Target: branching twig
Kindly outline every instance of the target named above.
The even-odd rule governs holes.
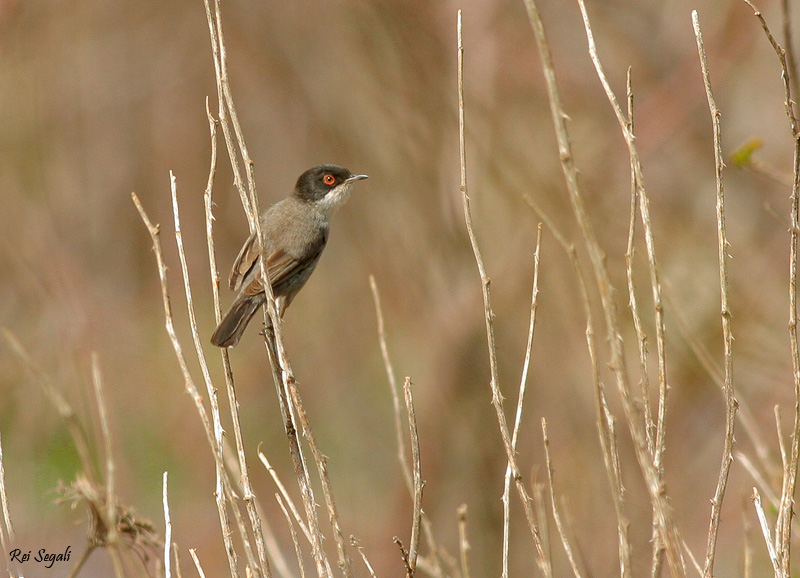
[[[778,58],[781,69],[785,100],[784,105],[794,144],[792,189],[790,214],[791,218],[790,237],[789,288],[789,330],[795,399],[794,422],[789,462],[783,472],[783,487],[775,537],[781,570],[784,575],[790,575],[791,560],[790,555],[794,497],[797,484],[798,466],[800,459],[800,340],[798,334],[798,251],[800,243],[800,131],[792,90],[792,71],[787,63],[787,53],[776,41],[761,13],[750,0],[743,0],[753,10]]]
[[[680,544],[662,479],[659,464],[648,451],[641,410],[637,405],[630,386],[624,352],[624,346],[615,296],[615,291],[607,268],[605,255],[598,242],[584,205],[578,182],[578,172],[575,164],[566,123],[567,116],[563,107],[556,81],[552,56],[538,9],[534,0],[524,0],[537,43],[547,85],[552,118],[555,129],[561,163],[574,215],[587,248],[601,300],[611,352],[610,366],[615,376],[622,401],[627,424],[633,440],[636,456],[649,493],[654,512],[654,524],[661,536],[672,572],[677,576],[685,576],[685,567]]]
[[[359,553],[369,573],[371,578],[377,578],[377,577],[371,564],[363,551],[363,549],[358,543],[358,542],[354,536],[350,536],[350,542],[351,546],[356,549]]]
[[[291,517],[280,494],[275,493],[275,497],[284,515],[289,528],[293,545],[294,545],[296,558],[298,562],[298,565],[301,578],[305,578],[305,571],[302,553],[295,528]]]
[[[586,321],[585,336],[591,364],[594,387],[596,419],[601,450],[612,496],[617,520],[618,544],[618,554],[620,562],[620,573],[623,578],[631,577],[631,546],[629,536],[630,523],[624,509],[624,493],[616,437],[615,419],[608,408],[604,385],[601,380],[597,356],[597,350],[593,317],[586,281],[574,245],[569,243],[552,221],[530,197],[526,196],[525,200],[545,223],[570,259],[576,274]]]
[[[785,578],[788,576],[782,571],[781,562],[774,546],[768,522],[762,506],[760,494],[756,488],[753,488],[753,495],[752,497],[769,556],[772,563],[776,578]]]
[[[412,453],[413,475],[413,505],[412,528],[408,554],[408,563],[409,573],[408,578],[413,578],[416,568],[419,544],[420,521],[422,514],[422,508],[421,503],[424,483],[421,477],[421,469],[419,440],[413,401],[412,386],[410,378],[406,377],[403,389],[407,414]]]
[[[724,350],[726,419],[724,445],[718,481],[712,502],[705,563],[703,575],[707,578],[713,577],[713,572],[722,503],[724,498],[732,459],[735,419],[737,406],[734,394],[733,378],[731,316],[728,304],[728,286],[727,243],[725,222],[723,172],[724,166],[721,147],[720,113],[713,96],[703,39],[699,23],[697,12],[693,10],[692,17],[703,79],[712,120],[717,198],[716,199],[721,310]]]
[[[517,443],[521,421],[533,340],[538,300],[538,284],[542,227],[540,222],[537,228],[537,237],[534,255],[533,287],[531,297],[530,316],[525,358],[520,383],[514,424],[512,436],[512,449],[516,452]],[[511,468],[509,463],[506,468],[502,500],[503,508],[502,578],[508,578],[508,559],[510,540],[510,494]]]
[[[398,451],[398,457],[403,477],[410,495],[414,499],[414,485],[411,468],[409,463],[402,423],[403,419],[396,380],[387,345],[384,319],[377,285],[373,275],[369,275],[369,280],[377,317],[378,335],[382,356],[389,384],[392,399],[396,440]],[[443,576],[439,553],[440,549],[435,539],[431,522],[426,513],[422,511],[420,520],[423,535],[428,546],[431,557],[429,561],[432,566],[432,574],[436,577]]]
[[[555,495],[553,468],[549,448],[549,440],[545,417],[541,421],[542,428],[547,470],[547,476],[551,500],[551,507],[557,530],[572,570],[576,578],[581,578],[582,574],[579,569],[565,530],[560,514]]]
[[[503,406],[503,398],[499,384],[493,318],[494,316],[491,303],[490,280],[486,274],[481,254],[473,228],[467,182],[465,140],[464,96],[463,85],[463,67],[464,51],[462,37],[462,28],[461,11],[459,9],[457,27],[458,61],[458,105],[460,168],[460,188],[467,230],[481,280],[490,367],[490,384],[492,400],[508,462],[522,503],[537,552],[537,562],[545,576],[550,576],[552,572],[547,555],[544,549],[534,511],[532,500],[525,487],[516,459]]]

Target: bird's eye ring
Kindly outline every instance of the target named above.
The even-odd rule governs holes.
[[[330,186],[331,185],[335,184],[336,180],[336,179],[332,174],[328,173],[323,176],[323,183]]]

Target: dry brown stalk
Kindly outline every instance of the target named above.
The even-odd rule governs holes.
[[[101,374],[97,354],[92,352],[91,359],[93,384],[98,413],[104,445],[105,461],[105,520],[108,530],[107,541],[111,544],[116,544],[119,538],[118,525],[119,508],[117,503],[115,491],[115,469],[110,428],[106,408]],[[124,576],[121,560],[115,548],[109,548],[108,551],[116,576]]]
[[[469,553],[471,549],[468,539],[467,528],[467,504],[463,504],[457,509],[459,533],[459,546],[461,569],[461,578],[470,578],[469,563]]]
[[[212,452],[218,472],[222,458],[215,436],[214,429],[208,415],[203,398],[197,390],[175,330],[167,282],[167,271],[160,240],[160,231],[159,226],[152,223],[143,208],[136,194],[132,192],[132,199],[151,237],[159,274],[165,318],[165,326],[184,378],[184,387],[194,402],[209,443],[212,448]],[[231,531],[227,513],[225,506],[224,497],[217,496],[217,505],[225,547],[232,576],[238,576],[238,559],[231,538]],[[171,174],[171,187],[174,191],[176,186],[174,178]]]
[[[525,356],[519,388],[515,418],[512,436],[512,448],[516,452],[517,443],[521,421],[531,355],[538,301],[538,292],[539,270],[542,227],[541,222],[537,228],[537,238],[534,253],[534,262],[533,285],[531,300],[529,325]],[[502,567],[501,578],[508,578],[508,563],[510,536],[510,494],[511,468],[509,463],[506,468],[504,480],[504,488],[502,497],[503,509],[503,533],[502,556]]]
[[[420,531],[420,522],[422,514],[422,498],[424,483],[421,477],[421,469],[419,440],[416,419],[413,402],[412,384],[410,378],[406,376],[403,388],[412,452],[413,478],[413,504],[412,527],[408,553],[408,563],[409,573],[408,578],[413,578],[416,569],[419,545]]]
[[[162,481],[162,500],[164,513],[165,527],[164,554],[164,570],[166,578],[171,578],[171,568],[172,526],[169,507],[168,496],[168,472],[164,471]]]
[[[552,576],[552,569],[541,538],[532,500],[524,484],[522,475],[517,465],[516,456],[512,444],[503,404],[503,398],[499,383],[494,332],[494,316],[491,303],[490,280],[486,274],[483,261],[473,228],[467,180],[465,140],[464,132],[465,128],[463,77],[464,48],[462,38],[462,29],[461,10],[459,10],[457,22],[458,72],[458,105],[460,168],[460,189],[467,230],[480,277],[484,304],[484,313],[488,345],[492,402],[497,418],[503,444],[516,486],[518,491],[537,552],[537,562],[546,577]]]
[[[781,566],[781,561],[772,538],[768,522],[765,515],[761,501],[761,497],[756,488],[753,488],[753,493],[752,500],[753,500],[757,515],[769,556],[776,578],[788,578]]]
[[[244,503],[248,513],[250,525],[256,544],[259,562],[262,572],[267,577],[272,574],[266,552],[269,543],[264,536],[264,524],[260,515],[250,481],[241,429],[241,425],[232,372],[228,350],[220,349],[224,373],[238,462],[236,469]],[[204,195],[204,202],[207,242],[215,316],[218,323],[221,318],[221,311],[219,297],[220,276],[216,261],[213,231],[213,188],[216,172],[217,150],[217,122],[210,112],[208,99],[206,99],[206,110],[209,126],[211,145],[211,154],[208,179]],[[282,560],[282,553],[276,548],[270,548],[276,562]],[[234,508],[234,513],[239,521],[239,510]],[[244,540],[245,548],[249,547],[249,542]],[[199,350],[197,355],[202,355]]]
[[[0,503],[3,513],[3,522],[0,526],[0,545],[5,553],[11,550],[10,546],[14,539],[14,532],[9,512],[8,501],[5,485],[5,473],[3,461],[2,442],[0,437]],[[6,568],[11,576],[10,560],[6,559]]]
[[[726,238],[723,173],[724,166],[721,147],[721,133],[720,112],[713,97],[707,60],[697,12],[693,10],[692,17],[703,79],[712,120],[715,165],[717,225],[722,327],[724,344],[724,366],[725,370],[724,387],[726,413],[724,445],[718,481],[712,502],[705,562],[702,576],[709,578],[713,575],[721,510],[731,465],[737,404],[734,394],[733,377],[731,315],[728,303],[728,276],[727,253],[728,243]]]
[[[402,423],[403,418],[395,375],[389,354],[386,338],[385,325],[378,288],[374,276],[370,275],[369,280],[376,313],[379,343],[392,397],[396,441],[398,450],[397,456],[408,491],[413,501],[415,493],[412,469],[409,463]],[[430,558],[418,558],[418,564],[424,564],[432,576],[439,578],[444,575],[440,559],[440,547],[436,542],[431,522],[425,511],[421,509],[421,517],[420,521],[423,536],[430,552]]]
[[[576,274],[586,321],[585,335],[590,359],[594,387],[596,420],[601,451],[614,505],[617,522],[618,544],[618,555],[620,562],[620,573],[623,578],[629,577],[631,572],[631,560],[632,550],[629,537],[629,529],[630,523],[625,512],[622,479],[617,447],[615,419],[608,408],[604,384],[601,379],[598,361],[593,316],[585,277],[574,245],[567,241],[551,219],[541,209],[532,198],[526,196],[525,200],[549,228],[559,244],[567,254]]]
[[[217,395],[217,391],[212,382],[208,365],[203,348],[195,316],[191,285],[182,237],[177,196],[176,178],[170,172],[171,184],[171,190],[175,235],[187,304],[187,310],[194,346],[198,359],[205,384],[210,407],[213,440],[214,444],[212,451],[215,461],[215,497],[224,536],[231,533],[228,511],[228,498],[225,489],[227,474],[223,457],[224,434],[221,422]],[[243,544],[250,566],[256,566],[256,562],[253,556],[249,541],[245,539]],[[234,555],[232,541],[225,545],[230,548],[228,556],[229,560]],[[268,578],[271,574],[267,563],[263,570],[264,575]],[[244,527],[239,527],[240,534],[246,538],[247,532]]]
[[[632,438],[638,463],[647,486],[654,513],[654,526],[658,531],[665,548],[671,571],[675,576],[685,576],[686,570],[679,539],[658,464],[648,451],[644,423],[629,382],[615,293],[606,264],[606,257],[598,242],[584,205],[577,178],[578,172],[575,164],[566,123],[566,117],[556,80],[552,57],[542,21],[534,0],[524,0],[537,43],[547,86],[552,118],[558,143],[559,154],[573,212],[589,254],[604,314],[611,354],[610,367],[615,377],[622,402],[628,428]],[[660,445],[656,442],[656,452]]]
[[[199,578],[205,578],[205,573],[202,568],[200,561],[196,553],[196,550],[190,547],[189,552],[192,558],[196,568],[198,572]]]
[[[790,203],[790,251],[789,274],[789,330],[795,399],[794,423],[792,431],[790,457],[784,468],[781,500],[776,527],[775,540],[780,569],[783,575],[789,576],[791,565],[791,535],[794,515],[793,508],[800,458],[800,345],[798,335],[798,291],[797,287],[798,269],[798,252],[800,241],[800,133],[793,94],[793,71],[787,62],[787,52],[775,39],[761,13],[750,0],[743,0],[753,11],[778,58],[782,74],[785,110],[794,145],[792,189]]]
[[[280,319],[275,306],[274,298],[265,267],[261,267],[262,283],[267,294],[265,320],[270,328],[266,335],[266,345],[272,367],[290,449],[312,539],[312,549],[319,578],[330,575],[329,566],[322,547],[322,539],[309,475],[299,439],[295,419],[299,419],[315,460],[327,506],[337,548],[339,566],[346,578],[352,577],[352,565],[346,547],[330,485],[326,460],[319,448],[307,419],[293,373],[285,352]],[[222,126],[237,187],[252,232],[256,234],[259,246],[263,248],[263,233],[260,228],[257,190],[255,183],[254,164],[250,158],[234,104],[227,71],[227,63],[219,0],[214,0],[213,13],[209,2],[205,0],[206,11],[214,58],[219,102],[219,121]],[[245,169],[247,189],[245,190],[239,166],[239,153]]]
[[[364,554],[363,549],[359,544],[355,537],[351,535],[350,540],[351,546],[356,549],[359,553],[369,573],[371,578],[377,578],[373,568],[365,554]]]
[[[581,578],[582,574],[579,568],[570,543],[567,537],[565,528],[555,497],[555,489],[553,467],[550,452],[549,440],[545,418],[541,418],[542,429],[547,471],[547,477],[550,494],[550,504],[557,530],[569,562],[572,570],[576,578]]]
[[[305,570],[302,553],[295,528],[291,517],[287,509],[283,499],[280,494],[276,493],[275,497],[284,515],[289,528],[293,545],[294,545],[296,558],[299,565],[299,570],[301,578],[305,578]]]

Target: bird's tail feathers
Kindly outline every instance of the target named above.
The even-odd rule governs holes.
[[[259,308],[264,302],[264,294],[255,296],[247,295],[237,297],[233,304],[212,335],[211,339],[211,343],[218,347],[234,347],[239,341],[250,320]]]

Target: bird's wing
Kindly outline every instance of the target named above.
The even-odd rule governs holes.
[[[255,232],[247,238],[241,249],[232,267],[229,277],[229,288],[236,292],[241,286],[244,279],[257,263],[258,255],[258,249]]]
[[[274,252],[267,258],[266,263],[269,280],[273,288],[275,288],[298,272],[303,270],[310,264],[316,261],[324,246],[324,244],[317,246],[299,259],[282,250],[278,250]],[[260,275],[254,277],[250,283],[243,291],[249,295],[256,295],[264,291]]]

